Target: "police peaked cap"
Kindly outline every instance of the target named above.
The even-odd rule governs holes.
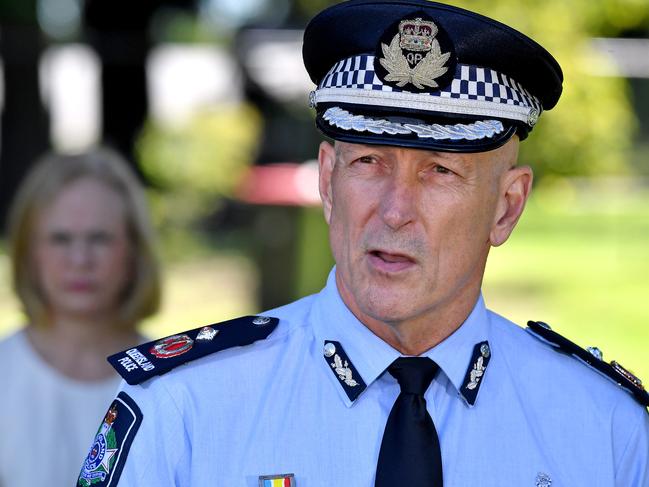
[[[318,87],[310,94],[310,105],[316,109],[316,125],[326,135],[337,140],[355,143],[392,145],[444,151],[477,152],[492,150],[502,145],[516,133],[523,140],[536,123],[541,112],[555,106],[561,94],[563,76],[559,64],[544,48],[525,35],[497,21],[460,8],[424,0],[351,0],[326,9],[313,18],[304,32],[303,59],[311,79]]]

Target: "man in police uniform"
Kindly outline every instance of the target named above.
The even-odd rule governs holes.
[[[528,37],[493,20],[457,8],[421,0],[354,0],[331,7],[314,18],[305,31],[303,54],[307,70],[318,88],[310,96],[319,129],[336,142],[323,142],[319,150],[320,190],[336,263],[322,292],[257,316],[196,329],[126,351],[109,359],[127,380],[101,424],[79,477],[78,486],[256,486],[277,485],[307,487],[342,486],[649,486],[649,397],[638,380],[617,363],[605,364],[597,350],[584,351],[541,323],[530,322],[526,330],[487,310],[479,291],[489,249],[506,241],[521,214],[532,184],[532,169],[516,165],[518,144],[532,130],[541,112],[555,106],[561,93],[562,72],[552,56]]]

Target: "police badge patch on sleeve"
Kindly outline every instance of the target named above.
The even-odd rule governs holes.
[[[77,483],[77,487],[107,487],[116,486],[135,435],[142,421],[143,416],[139,408],[130,396],[121,391],[108,410],[98,430],[88,455],[83,464]]]

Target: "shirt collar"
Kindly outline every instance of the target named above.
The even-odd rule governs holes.
[[[335,371],[333,363],[334,355],[325,361],[323,353],[325,342],[336,342],[344,349],[344,353],[348,358],[351,377],[358,374],[364,383],[360,387],[370,386],[401,353],[393,348],[373,333],[352,314],[343,301],[338,291],[335,277],[336,267],[329,274],[325,288],[320,292],[314,305],[312,317],[316,342],[316,360],[322,360],[323,366],[329,364],[333,370],[327,373],[335,383],[341,398],[347,406],[351,406],[356,398],[362,391],[350,395],[349,388],[345,387],[344,381]],[[467,368],[471,368],[476,344],[488,340],[489,321],[483,299],[480,295],[475,306],[465,322],[451,335],[442,342],[422,355],[434,360],[461,396],[466,382]]]
[[[422,355],[430,358],[435,361],[464,400],[472,405],[476,398],[469,399],[466,394],[467,374],[473,368],[478,352],[475,345],[487,342],[489,356],[491,352],[488,346],[490,322],[482,295],[480,295],[473,309],[467,318],[459,328],[442,342]]]

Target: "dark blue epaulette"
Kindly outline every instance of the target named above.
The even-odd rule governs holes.
[[[263,316],[248,316],[202,327],[143,344],[108,357],[109,362],[126,381],[130,385],[139,384],[157,375],[163,374],[180,365],[219,351],[238,346],[248,345],[266,338],[277,327],[279,319]]]
[[[640,404],[649,407],[649,394],[644,388],[640,379],[623,367],[618,362],[614,361],[608,363],[603,361],[603,354],[597,347],[591,347],[584,349],[557,333],[551,330],[550,326],[543,322],[528,321],[528,326],[527,331],[534,336],[551,345],[558,351],[566,353],[575,357],[631,393]]]

